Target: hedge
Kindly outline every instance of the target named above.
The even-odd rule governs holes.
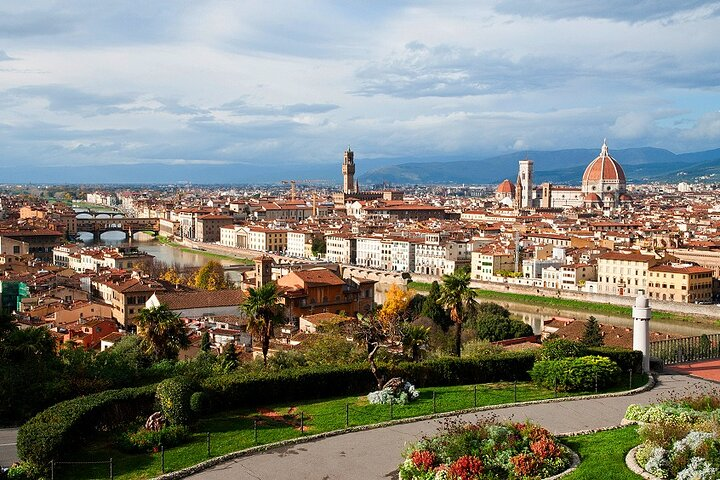
[[[69,450],[71,445],[86,438],[95,432],[108,430],[138,416],[151,413],[157,384],[142,387],[111,390],[58,403],[38,414],[21,427],[18,433],[17,447],[20,458],[39,469],[45,468],[52,459],[58,459],[60,454]],[[239,372],[205,378],[200,386],[216,409],[248,407],[286,401],[293,401],[368,393],[376,388],[376,382],[365,362],[356,365],[301,367],[272,372],[265,371],[251,374]],[[405,362],[394,365],[380,365],[380,371],[386,379],[396,376],[402,377],[421,387],[482,383],[506,380],[527,380],[535,360],[535,352],[521,351],[502,353],[483,358],[440,358],[417,363]],[[631,368],[639,372],[642,364],[642,353],[608,347],[585,348],[584,354],[605,356],[616,362],[624,372]]]
[[[541,360],[536,362],[529,374],[535,383],[544,387],[568,391],[590,391],[595,387],[603,389],[616,383],[621,372],[616,363],[607,357],[597,356],[586,356],[575,358],[565,358],[550,360]]]
[[[41,412],[19,428],[17,440],[17,450],[20,458],[40,471],[48,468],[49,462],[70,450],[69,445],[76,445],[94,432],[107,430],[129,419],[134,419],[139,415],[149,413],[154,403],[156,384],[147,386],[106,391],[61,402]]]
[[[189,425],[192,415],[190,404],[190,398],[192,394],[192,385],[189,379],[181,377],[172,377],[164,380],[158,384],[156,392],[156,397],[159,403],[162,413],[171,425]]]
[[[638,351],[633,351],[621,348],[604,346],[602,347],[584,347],[582,354],[585,355],[593,355],[607,357],[617,363],[619,368],[624,372],[627,372],[632,369],[634,373],[642,373],[642,352]]]
[[[292,368],[276,372],[236,373],[210,377],[203,382],[204,389],[209,395],[213,406],[217,408],[245,407],[285,401],[291,401],[366,393],[377,388],[376,382],[366,363],[337,367],[325,366]],[[534,352],[507,352],[484,358],[444,358],[415,363],[403,362],[396,365],[380,365],[379,370],[386,380],[396,376],[405,378],[418,387],[423,387],[491,382],[503,380],[526,380],[535,360]]]

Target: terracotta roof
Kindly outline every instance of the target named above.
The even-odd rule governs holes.
[[[615,260],[637,262],[647,262],[655,260],[655,256],[636,253],[609,252],[599,256],[598,259],[609,260]]]
[[[583,183],[587,182],[610,181],[621,183],[626,183],[624,171],[620,165],[613,157],[609,155],[606,144],[603,144],[601,154],[597,157],[589,164],[584,173],[582,179]]]
[[[303,270],[292,272],[296,275],[305,283],[309,285],[343,285],[346,283],[330,270],[326,268],[312,268],[314,269]]]
[[[204,291],[164,292],[157,292],[155,296],[163,304],[167,305],[169,309],[174,310],[197,308],[233,306],[240,306],[245,299],[245,295],[241,290],[233,289],[224,289],[226,290]]]
[[[509,179],[504,179],[498,186],[496,190],[497,193],[513,194],[515,187],[513,184]]]

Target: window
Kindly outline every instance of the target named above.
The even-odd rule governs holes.
[[[16,254],[20,254],[20,246],[16,245],[14,245],[13,248],[13,253]]]

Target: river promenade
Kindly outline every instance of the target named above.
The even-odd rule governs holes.
[[[286,479],[339,480],[397,478],[397,470],[405,444],[436,432],[441,420],[427,420],[351,433],[269,450],[265,452],[235,459],[187,478],[209,480],[224,480],[230,478],[238,480],[277,480]],[[634,403],[649,403],[676,394],[713,390],[718,384],[686,375],[666,374],[659,376],[657,385],[651,390],[633,395],[558,401],[530,405],[499,407],[479,413],[460,415],[461,420],[471,421],[480,416],[493,415],[500,420],[511,419],[518,421],[531,420],[544,426],[557,435],[581,431],[608,428],[619,425],[628,406]]]

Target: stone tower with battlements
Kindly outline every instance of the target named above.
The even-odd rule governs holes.
[[[344,158],[342,167],[343,179],[343,193],[348,194],[358,193],[358,184],[355,182],[354,177],[355,172],[354,155],[349,146],[348,148],[344,153]]]

